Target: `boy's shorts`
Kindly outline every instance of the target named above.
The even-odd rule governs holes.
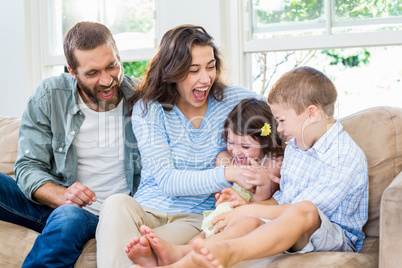
[[[320,228],[315,231],[311,236],[308,244],[301,250],[296,252],[292,251],[285,251],[285,253],[305,253],[309,252],[330,251],[355,252],[354,250],[348,243],[348,239],[345,235],[343,230],[340,226],[336,224],[331,222],[328,218],[321,210],[317,208],[321,220],[321,224]],[[267,222],[271,221],[266,219],[262,219],[263,221]]]

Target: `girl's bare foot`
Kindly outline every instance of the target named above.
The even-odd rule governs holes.
[[[141,266],[145,268],[158,266],[157,258],[152,249],[149,243],[147,238],[144,236],[140,237],[137,237],[131,240],[127,245],[125,249],[125,251],[130,260],[134,263]]]

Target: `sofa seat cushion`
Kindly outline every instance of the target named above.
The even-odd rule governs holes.
[[[27,228],[10,223],[2,221],[0,221],[0,267],[21,267],[24,260],[34,244],[35,240],[39,233],[36,232]]]
[[[295,254],[279,254],[271,257],[241,262],[234,266],[236,268],[243,268],[256,267],[261,268],[266,267],[287,268],[291,267],[306,268],[310,268],[314,267],[319,268],[326,267],[337,268],[353,267],[360,268],[362,267],[367,268],[378,268],[378,256],[374,254],[357,253],[347,252],[313,252],[315,253]]]
[[[30,251],[39,233],[30,229],[17,225],[3,221],[0,221],[0,267],[21,267],[24,260]],[[82,253],[76,263],[74,267],[96,268],[96,240],[91,238],[85,245]]]
[[[84,246],[83,252],[82,253],[79,257],[75,264],[75,268],[81,267],[88,268],[95,268],[97,267],[96,260],[96,238],[89,240]]]

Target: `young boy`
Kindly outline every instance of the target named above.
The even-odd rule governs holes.
[[[368,179],[367,162],[364,154],[347,133],[342,130],[342,125],[333,118],[337,91],[332,82],[322,73],[310,67],[298,67],[285,74],[278,80],[269,93],[268,102],[274,115],[278,122],[278,131],[292,138],[286,147],[281,172],[280,189],[269,199],[260,203],[240,206],[228,213],[216,217],[214,222],[223,221],[215,225],[217,229],[226,227],[224,231],[206,240],[198,239],[193,242],[193,251],[171,266],[178,267],[229,267],[241,261],[271,256],[285,251],[300,253],[318,251],[360,251],[365,236],[362,229],[368,218]],[[255,222],[256,217],[264,219],[255,229],[246,235],[236,234],[236,223],[243,221]]]

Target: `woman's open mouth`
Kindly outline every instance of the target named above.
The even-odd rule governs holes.
[[[195,100],[198,101],[204,101],[207,97],[208,96],[208,92],[209,86],[205,86],[207,87],[203,87],[195,88],[193,91],[193,95]]]

